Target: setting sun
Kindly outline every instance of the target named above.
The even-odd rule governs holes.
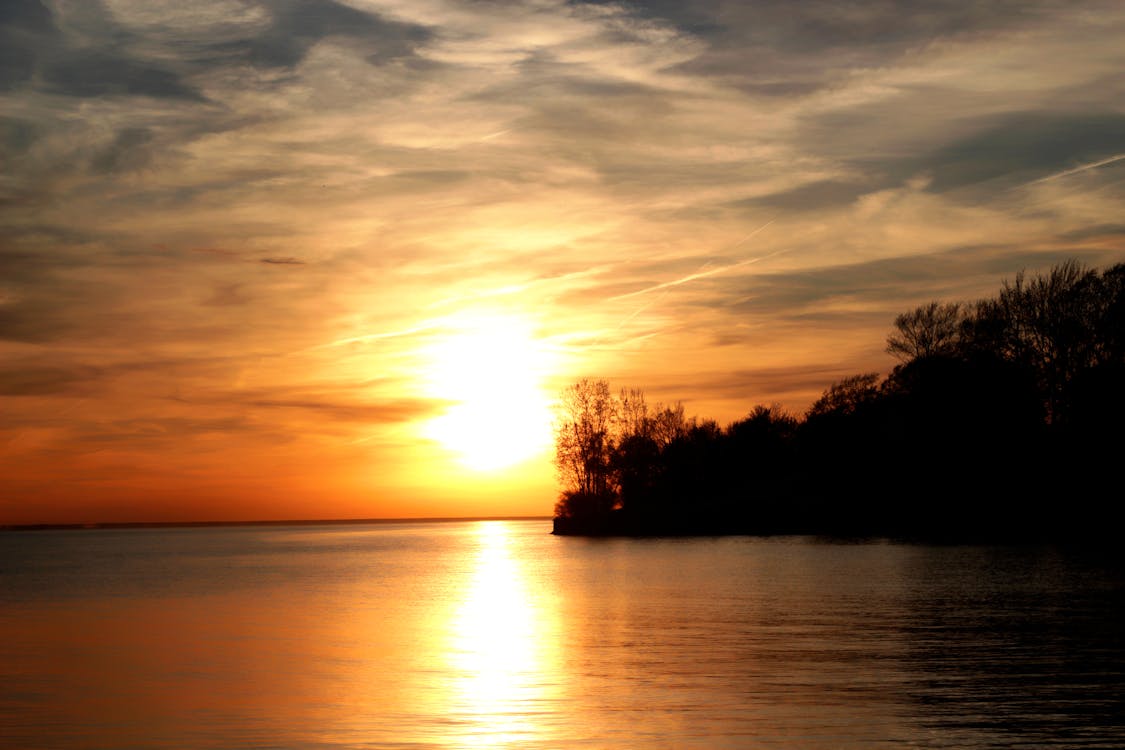
[[[445,413],[425,423],[423,434],[456,454],[460,463],[476,471],[490,471],[512,466],[540,453],[551,443],[551,402],[544,392],[541,382],[548,372],[552,357],[548,349],[534,337],[531,324],[520,318],[502,315],[476,315],[457,318],[449,322],[449,334],[425,351],[428,369],[426,377],[429,396],[450,403]]]

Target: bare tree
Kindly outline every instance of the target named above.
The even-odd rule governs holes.
[[[917,308],[911,312],[898,315],[894,322],[895,332],[888,336],[886,351],[904,361],[951,351],[959,342],[965,311],[960,303],[943,304],[935,301]]]
[[[619,402],[612,397],[607,380],[582,379],[565,389],[560,399],[560,416],[556,426],[556,467],[565,492],[593,497],[602,497],[610,494],[610,459],[614,445],[616,427],[619,420]]]
[[[1110,277],[1102,278],[1076,261],[1068,260],[1030,279],[1021,271],[1012,282],[1005,282],[997,298],[979,303],[972,324],[976,345],[995,352],[1008,361],[1027,366],[1035,372],[1045,403],[1049,420],[1053,422],[1065,418],[1069,387],[1079,373],[1098,365],[1106,356],[1108,339],[1104,323],[1114,296],[1107,293]]]
[[[655,443],[662,448],[668,445],[677,439],[686,435],[694,424],[694,419],[685,418],[684,406],[680,401],[673,406],[658,406],[652,418],[652,427],[651,436]]]
[[[640,389],[632,388],[626,389],[622,388],[619,395],[620,413],[619,426],[621,434],[619,440],[634,436],[647,438],[651,436],[652,422],[644,394]]]

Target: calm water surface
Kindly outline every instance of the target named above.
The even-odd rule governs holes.
[[[1125,569],[1117,551],[1073,548],[845,544],[806,539],[583,540],[551,537],[548,521],[391,524],[368,526],[65,531],[0,533],[0,746],[16,748],[302,748],[466,747],[837,748],[843,747],[1104,748],[1125,746]]]

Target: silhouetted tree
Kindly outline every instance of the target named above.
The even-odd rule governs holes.
[[[853,414],[874,401],[879,395],[878,385],[879,377],[878,373],[868,373],[847,377],[831,385],[811,407],[806,414],[806,418],[813,418],[830,415],[846,415]]]
[[[792,500],[798,488],[797,453],[797,437],[800,421],[779,406],[758,405],[743,419],[733,423],[726,429],[725,484],[736,506],[731,511],[738,517],[740,528],[771,533],[792,529]]]
[[[957,346],[965,316],[961,303],[942,304],[935,301],[917,308],[911,312],[898,315],[894,321],[895,332],[888,336],[886,351],[904,361],[948,352]]]
[[[1070,259],[1047,272],[1030,279],[1021,271],[1012,282],[1005,282],[998,296],[978,303],[974,314],[967,325],[968,337],[966,348],[993,353],[1008,361],[1022,365],[1035,372],[1049,423],[1064,423],[1069,419],[1074,392],[1072,385],[1081,373],[1113,360],[1115,350],[1119,351],[1120,323],[1114,324],[1114,316],[1121,303],[1120,274],[1116,267],[1101,275]]]
[[[665,447],[673,441],[686,435],[693,425],[694,420],[685,417],[684,407],[682,403],[678,402],[672,406],[658,406],[651,419],[650,425],[651,437],[661,448]]]
[[[661,489],[672,511],[669,515],[683,525],[707,526],[713,523],[728,494],[723,481],[723,451],[724,435],[717,423],[712,420],[698,421],[664,447],[661,453]]]
[[[798,419],[777,405],[770,406],[756,405],[745,418],[730,425],[726,431],[739,446],[741,450],[757,454],[758,458],[772,462],[785,445],[794,437],[799,424]]]
[[[630,436],[650,436],[652,423],[644,393],[640,390],[635,388],[622,388],[618,397],[619,411],[618,427],[621,439]]]
[[[726,431],[732,455],[739,464],[741,469],[748,469],[753,473],[752,482],[756,484],[768,482],[768,478],[784,477],[792,465],[794,441],[800,424],[798,420],[779,406],[757,405],[745,418],[730,425]]]
[[[588,503],[612,504],[610,477],[610,459],[613,449],[613,430],[618,419],[618,404],[611,395],[607,381],[582,379],[566,389],[561,396],[559,421],[556,426],[556,467],[566,493],[576,497],[580,496]]]
[[[612,460],[612,467],[622,507],[633,513],[643,513],[652,512],[660,500],[658,496],[663,473],[663,466],[661,448],[652,437],[644,433],[634,433],[623,438],[618,445]]]

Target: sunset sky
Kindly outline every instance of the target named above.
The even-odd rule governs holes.
[[[1072,257],[1097,267],[1125,259],[1125,3],[1111,2],[960,1],[804,2],[461,2],[441,0],[3,0],[0,4],[0,523],[549,514],[556,498],[549,402],[581,375],[644,389],[651,403],[683,400],[687,412],[729,423],[762,402],[801,412],[833,379],[894,365],[883,344],[895,314],[934,299],[971,299],[992,294],[1006,278]]]

